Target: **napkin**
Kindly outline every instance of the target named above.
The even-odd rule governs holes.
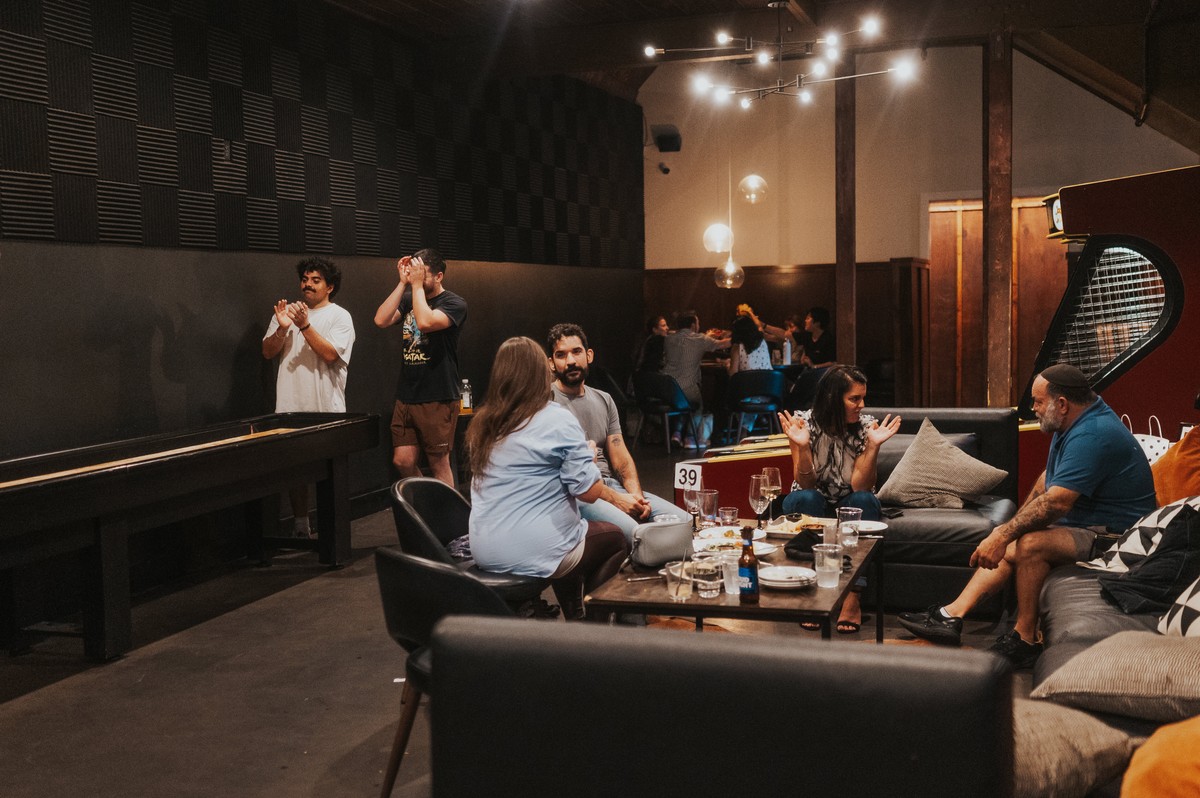
[[[797,534],[784,545],[784,552],[788,558],[811,565],[814,561],[813,546],[824,541],[822,531],[807,529]],[[848,570],[851,566],[851,559],[849,555],[843,555],[843,570]]]

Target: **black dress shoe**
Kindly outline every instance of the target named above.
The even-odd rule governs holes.
[[[1009,660],[1012,664],[1014,669],[1026,669],[1032,667],[1044,649],[1043,643],[1029,643],[1023,640],[1015,629],[999,637],[989,650]]]
[[[903,612],[898,615],[898,621],[907,630],[918,637],[935,643],[956,646],[961,645],[962,618],[956,617],[947,618],[942,616],[939,606],[935,605],[922,612]]]

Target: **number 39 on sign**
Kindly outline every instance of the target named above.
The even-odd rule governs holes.
[[[678,489],[698,489],[702,485],[701,474],[701,464],[693,462],[680,462],[676,464],[675,473],[675,480],[674,487]]]

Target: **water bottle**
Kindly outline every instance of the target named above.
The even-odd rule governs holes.
[[[785,338],[782,345],[783,351],[783,364],[788,365],[792,363],[792,342],[790,338]]]
[[[472,389],[468,379],[463,378],[460,392],[460,407],[462,412],[471,412],[473,408],[473,404]]]

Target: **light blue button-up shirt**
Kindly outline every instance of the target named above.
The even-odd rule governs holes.
[[[579,423],[569,411],[551,401],[523,426],[501,440],[492,449],[489,465],[483,474],[476,474],[471,485],[472,507],[469,524],[471,551],[477,565],[485,570],[542,577],[552,576],[565,556],[585,537],[587,524],[580,516],[576,500],[601,478]]]

